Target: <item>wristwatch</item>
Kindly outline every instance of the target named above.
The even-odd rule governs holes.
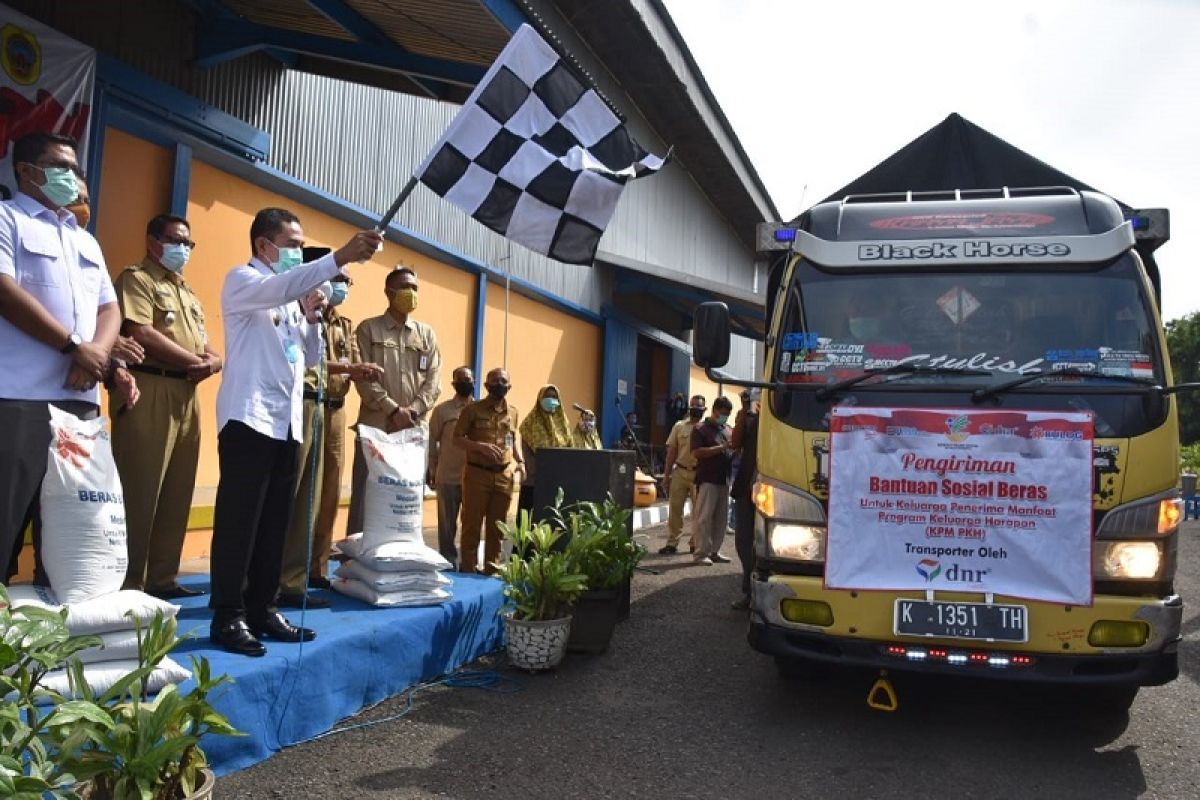
[[[61,354],[70,354],[82,344],[82,337],[77,332],[73,332],[68,336],[68,340],[60,350]]]

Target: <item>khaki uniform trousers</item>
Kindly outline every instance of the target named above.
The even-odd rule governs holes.
[[[672,471],[668,489],[669,493],[668,537],[667,544],[671,546],[677,546],[682,535],[685,504],[690,498],[692,502],[693,517],[691,541],[695,541],[695,511],[696,503],[694,481],[694,470],[676,466]]]
[[[342,471],[345,462],[346,416],[344,407],[334,409],[326,407],[322,431],[323,447],[320,485],[316,523],[313,535],[312,555],[308,575],[326,577],[335,521],[340,500]]]
[[[200,417],[195,382],[139,372],[136,376],[141,396],[136,406],[113,415],[112,440],[114,458],[122,483],[126,513],[128,564],[124,588],[153,591],[167,590],[177,583],[179,566],[192,500],[200,448]]]
[[[298,447],[297,458],[297,478],[290,519],[285,540],[282,567],[280,575],[280,593],[296,595],[306,592],[309,565],[308,550],[317,513],[320,494],[315,495],[310,510],[310,498],[313,486],[320,487],[322,483],[322,451],[313,449],[314,425],[319,406],[314,399],[305,399],[303,411],[303,440]],[[327,434],[323,427],[321,432],[322,438]],[[314,474],[313,456],[316,460]]]
[[[494,572],[492,565],[499,557],[503,535],[497,524],[506,520],[514,492],[514,485],[512,464],[505,472],[495,472],[468,464],[464,468],[462,486],[462,525],[460,555],[460,571],[469,573],[477,570],[478,548],[481,536],[481,526],[484,526],[483,537],[485,545],[483,570],[487,575]]]

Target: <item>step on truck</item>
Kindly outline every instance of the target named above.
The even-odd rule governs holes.
[[[754,649],[773,656],[786,676],[836,665],[1074,685],[1107,704],[1127,707],[1139,688],[1175,679],[1183,603],[1173,587],[1181,516],[1176,392],[1196,386],[1173,386],[1156,291],[1135,245],[1139,231],[1165,228],[1165,210],[1128,220],[1113,199],[1095,192],[1048,188],[859,196],[815,206],[796,224],[767,223],[758,231],[759,253],[770,260],[773,276],[762,382],[741,381],[716,371],[729,360],[729,315],[722,303],[702,303],[695,314],[694,359],[715,381],[762,388],[755,507],[755,550],[749,640]]]

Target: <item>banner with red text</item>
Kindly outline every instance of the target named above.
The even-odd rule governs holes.
[[[12,162],[12,144],[23,135],[36,132],[51,132],[69,135],[79,140],[78,160],[81,165],[86,163],[86,145],[96,67],[96,55],[94,50],[31,18],[0,4],[0,199],[9,199],[17,193]]]
[[[1012,411],[887,409],[840,406],[833,409],[826,584],[829,588],[989,592],[1028,599],[1080,605],[1092,604],[1092,419],[1089,414]]]

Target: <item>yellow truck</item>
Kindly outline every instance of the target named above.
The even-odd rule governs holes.
[[[729,360],[729,316],[722,303],[705,303],[696,309],[692,357],[716,381],[762,388],[755,489],[755,551],[748,641],[790,676],[839,665],[1077,685],[1102,704],[1127,708],[1141,687],[1175,679],[1183,602],[1173,588],[1182,505],[1179,495],[1179,433],[1174,394],[1188,386],[1173,386],[1156,294],[1135,244],[1138,233],[1163,223],[1153,214],[1131,219],[1105,194],[1066,188],[860,195],[816,205],[795,224],[767,223],[758,230],[759,252],[773,261],[776,288],[770,301],[763,381],[740,381],[716,371]]]

